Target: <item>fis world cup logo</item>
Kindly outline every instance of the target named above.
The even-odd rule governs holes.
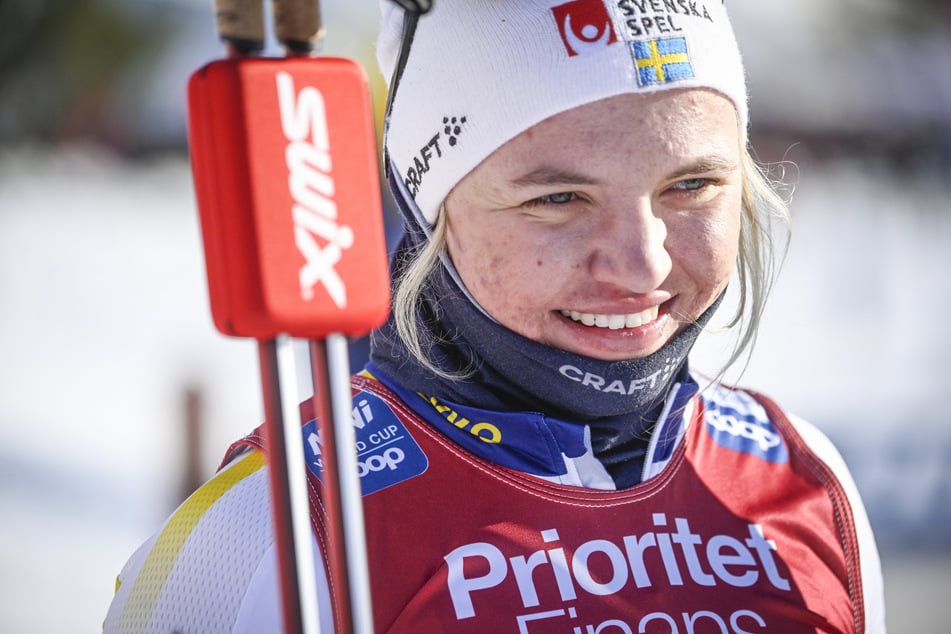
[[[358,460],[357,466],[363,495],[367,495],[410,479],[425,472],[428,467],[428,459],[400,419],[383,399],[368,392],[362,392],[354,397],[351,416],[356,436],[355,448]],[[319,479],[323,480],[323,461],[322,442],[315,418],[302,426],[302,431],[308,468]]]
[[[564,4],[551,8],[563,42],[569,56],[576,56],[600,49],[616,42],[617,38],[609,14],[602,0],[574,0]]]
[[[347,304],[347,288],[334,266],[340,261],[343,251],[354,245],[354,233],[350,226],[337,224],[338,213],[334,198],[335,193],[326,110],[323,96],[317,88],[308,85],[296,93],[292,75],[280,71],[276,76],[282,130],[288,142],[285,152],[285,159],[288,172],[289,189],[294,203],[292,209],[295,243],[305,262],[298,273],[302,300],[309,301],[314,298],[314,286],[322,284],[336,306],[342,310]],[[323,248],[318,244],[317,237],[325,241]]]

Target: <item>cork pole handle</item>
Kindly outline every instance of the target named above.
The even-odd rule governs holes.
[[[255,54],[263,50],[265,41],[265,28],[264,23],[263,0],[215,0],[216,19],[219,36],[235,54],[242,55]]]
[[[272,0],[272,4],[275,34],[278,40],[285,48],[288,55],[309,55],[317,50],[324,35],[319,4],[318,0]]]

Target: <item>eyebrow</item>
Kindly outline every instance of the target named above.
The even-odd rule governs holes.
[[[700,157],[669,174],[668,178],[672,180],[693,174],[698,174],[712,172],[730,172],[735,171],[740,168],[737,162],[724,156],[715,154]]]
[[[598,179],[581,173],[548,166],[542,166],[510,181],[511,185],[517,187],[560,185],[595,185],[599,183]],[[720,155],[714,154],[700,157],[677,169],[668,175],[668,179],[676,179],[687,175],[711,172],[734,171],[738,169],[737,162]]]
[[[598,180],[586,175],[580,173],[547,166],[542,166],[510,181],[510,184],[516,187],[542,186],[553,185],[593,185],[598,183]]]

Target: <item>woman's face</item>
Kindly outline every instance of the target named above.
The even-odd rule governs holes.
[[[572,352],[604,360],[640,359],[657,351],[687,323],[701,315],[726,287],[737,256],[741,209],[741,142],[733,103],[716,93],[703,90],[678,90],[646,95],[623,95],[596,102],[551,117],[506,143],[459,182],[446,199],[448,254],[474,299],[501,324],[529,339]]]

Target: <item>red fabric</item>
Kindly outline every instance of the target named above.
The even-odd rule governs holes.
[[[849,506],[837,480],[812,454],[777,407],[760,398],[789,447],[790,461],[778,464],[719,446],[706,431],[701,406],[665,472],[645,483],[620,492],[606,492],[552,484],[490,464],[462,451],[417,417],[376,381],[356,378],[353,389],[370,391],[386,401],[425,453],[430,463],[425,473],[363,497],[364,502],[376,628],[377,632],[504,632],[592,634],[658,633],[864,632],[857,542]],[[313,516],[319,542],[326,538],[320,510]],[[319,481],[313,477],[312,505],[319,510]],[[260,446],[253,435],[243,443]]]

